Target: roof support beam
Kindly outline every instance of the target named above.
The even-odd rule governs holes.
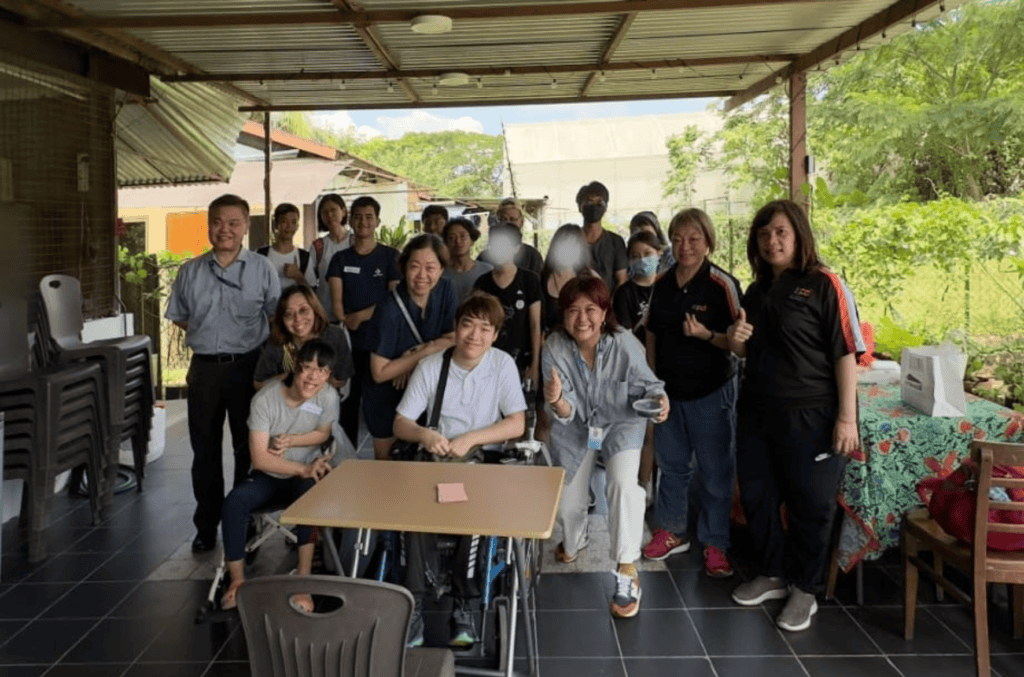
[[[739,107],[773,88],[782,80],[786,80],[796,73],[808,70],[819,63],[855,46],[861,41],[871,38],[893,25],[911,18],[931,6],[937,4],[939,0],[901,0],[882,11],[797,59],[771,76],[762,79],[745,90],[731,97],[725,104],[726,111]]]
[[[91,28],[179,28],[196,27],[282,25],[340,23],[369,25],[388,22],[408,22],[427,11],[423,10],[364,10],[366,11],[209,14],[194,13],[173,15],[119,16],[82,16],[30,21],[29,27],[52,30]],[[513,5],[497,5],[485,7],[447,7],[441,13],[453,19],[504,19],[520,17],[547,17],[592,14],[618,14],[636,11],[678,11],[712,7],[787,4],[821,1],[814,0],[647,0],[639,10],[632,0],[597,2],[587,0],[578,2]]]
[[[805,212],[809,210],[810,197],[803,193],[803,186],[808,181],[807,164],[806,125],[806,83],[807,77],[805,72],[792,74],[789,83],[789,135],[790,157],[790,199],[803,205]]]
[[[383,41],[372,26],[364,24],[354,24],[354,28],[359,34],[367,48],[371,51],[381,64],[390,71],[396,71],[400,69],[400,65],[391,55]],[[406,77],[398,77],[398,83],[410,100],[416,103],[422,103],[422,99]],[[361,8],[358,3],[353,0],[332,0],[333,4],[338,7],[340,12],[359,12]]]
[[[588,73],[647,70],[658,68],[675,68],[756,63],[791,62],[800,56],[796,54],[759,54],[759,55],[657,60],[608,63],[563,64],[547,66],[485,67],[462,68],[458,71],[474,76],[523,75],[570,73]],[[164,82],[240,82],[273,81],[360,80],[371,80],[413,78],[432,78],[441,76],[447,70],[427,69],[405,70],[391,69],[382,71],[266,72],[234,73],[194,73],[182,75],[161,75]]]
[[[619,45],[628,33],[637,16],[637,12],[631,12],[623,16],[616,30],[609,41],[601,58],[599,64],[602,68],[610,63],[611,59]],[[580,96],[584,97],[588,96],[590,90],[598,77],[597,72],[591,72],[580,92]]]

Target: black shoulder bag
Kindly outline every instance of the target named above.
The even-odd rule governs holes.
[[[436,431],[438,427],[449,370],[454,350],[454,346],[444,351],[434,403],[425,427]],[[409,461],[418,460],[428,460],[430,454],[416,442],[402,442],[394,447],[393,457],[397,460]]]

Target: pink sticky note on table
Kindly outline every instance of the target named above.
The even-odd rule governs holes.
[[[468,502],[468,498],[463,483],[442,483],[437,485],[438,503]]]

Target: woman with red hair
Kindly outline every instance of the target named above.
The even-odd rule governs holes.
[[[646,422],[631,406],[639,399],[652,398],[658,400],[653,421],[658,424],[667,418],[670,406],[662,383],[648,366],[643,347],[633,333],[618,326],[611,310],[610,292],[603,280],[595,277],[576,277],[563,286],[558,298],[562,329],[549,335],[542,354],[542,372],[545,378],[544,393],[552,421],[551,451],[567,475],[557,518],[564,536],[556,551],[556,558],[565,563],[573,562],[587,545],[588,508],[590,480],[596,460],[600,457],[607,471],[606,492],[612,558],[617,562],[615,594],[611,602],[611,614],[620,617],[634,617],[640,609],[640,586],[635,561],[639,558],[645,506],[645,492],[637,480]]]

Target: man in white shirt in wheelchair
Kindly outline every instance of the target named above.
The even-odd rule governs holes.
[[[419,444],[435,461],[471,462],[481,449],[497,449],[506,441],[520,437],[524,434],[526,404],[516,364],[510,355],[492,347],[505,319],[504,309],[495,297],[477,291],[459,306],[455,320],[455,346],[444,353],[437,353],[421,361],[411,376],[396,414],[394,429],[398,439]],[[423,641],[422,601],[427,591],[430,563],[436,552],[437,535],[429,534],[407,534],[407,586],[417,602],[409,637],[409,646],[420,646]],[[477,585],[479,578],[455,571],[451,577],[454,600],[450,646],[467,648],[477,641],[478,619],[471,600],[481,594]],[[417,422],[425,414],[427,422],[433,410],[444,359],[450,353],[450,364],[436,431]],[[463,537],[457,549],[456,561],[471,567],[477,566],[469,543],[474,537]]]

